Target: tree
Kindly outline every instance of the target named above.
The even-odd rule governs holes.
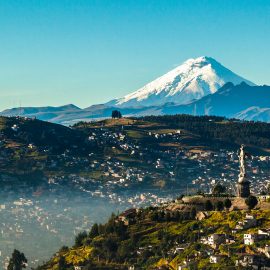
[[[118,237],[122,240],[126,238],[127,234],[126,235],[127,231],[127,226],[124,225],[124,222],[121,221],[115,224],[115,232]]]
[[[222,211],[224,208],[224,203],[222,201],[218,201],[215,206],[216,210],[218,211]]]
[[[258,201],[256,197],[251,195],[247,198],[246,198],[245,202],[249,209],[253,209],[258,203]]]
[[[192,207],[190,214],[190,219],[193,219],[191,220],[195,219],[197,212],[196,208],[194,207]]]
[[[227,210],[228,209],[232,206],[232,204],[231,200],[227,198],[226,200],[225,198],[224,205]]]
[[[60,248],[60,252],[66,252],[70,249],[66,246],[63,246]]]
[[[89,237],[93,239],[94,238],[99,235],[99,231],[98,224],[96,223],[94,224],[93,225],[89,234]]]
[[[196,194],[199,195],[204,195],[204,192],[203,191],[199,189],[200,190],[197,190]]]
[[[157,211],[153,211],[150,215],[150,219],[153,221],[158,221],[159,215],[158,217],[158,212]]]
[[[103,243],[102,242],[103,248],[106,251],[107,259],[109,259],[113,257],[113,253],[115,253],[116,252],[118,247],[117,243],[114,238],[110,237],[107,237]]]
[[[84,232],[80,232],[75,238],[75,246],[78,247],[83,245],[84,238],[85,239],[87,238],[87,234],[84,230]]]
[[[58,270],[65,270],[67,266],[65,258],[62,256],[60,256],[58,264]]]
[[[131,256],[134,246],[133,248],[132,241],[130,240],[126,241],[121,242],[121,243],[117,250],[117,254],[120,258],[125,259],[129,258]]]
[[[204,207],[205,205],[205,210],[208,211],[212,211],[213,209],[213,205],[211,201],[209,200],[206,201]]]
[[[117,110],[113,110],[112,112],[112,116],[111,114],[112,118],[122,118],[122,116],[121,112]]]
[[[226,188],[220,184],[217,184],[213,189],[213,194],[219,195],[226,192]]]
[[[179,211],[175,211],[173,215],[174,221],[179,221],[180,219],[180,212]]]
[[[171,216],[170,212],[166,212],[165,217],[166,222],[172,221],[171,220]]]
[[[9,263],[7,269],[8,270],[21,270],[27,266],[27,260],[24,254],[19,251],[15,249],[14,250],[12,254],[12,257],[10,258]]]

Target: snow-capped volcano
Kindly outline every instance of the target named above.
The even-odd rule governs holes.
[[[190,59],[186,61],[181,65],[170,71],[164,75],[147,84],[143,87],[134,92],[123,97],[112,101],[106,104],[121,107],[136,107],[149,106],[162,105],[166,103],[185,104],[190,102],[195,99],[199,99],[208,94],[214,93],[227,82],[231,82],[235,84],[239,84],[243,81],[250,85],[254,85],[255,84],[239,76],[228,69],[211,57],[204,56],[194,59]]]

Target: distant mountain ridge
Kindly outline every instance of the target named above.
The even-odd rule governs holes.
[[[259,120],[265,122],[270,122],[269,120],[270,118],[270,108],[262,108],[254,106],[255,107],[251,107],[236,114],[235,115],[234,117],[240,119],[247,120],[251,120],[255,121]]]
[[[152,106],[136,108],[119,108],[115,106],[99,105],[91,106],[85,109],[81,109],[71,105],[67,107],[23,108],[19,110],[18,108],[4,111],[0,115],[9,116],[19,115],[27,117],[35,117],[39,119],[61,124],[68,125],[73,124],[79,121],[88,121],[106,118],[110,118],[112,110],[119,109],[123,115],[128,117],[135,116],[157,115],[176,114],[207,115],[211,115],[224,116],[230,118],[235,118],[244,120],[248,120],[270,122],[270,86],[251,86],[243,82],[239,85],[235,85],[231,83],[227,83],[216,92],[194,101],[184,105],[177,105],[170,103],[160,106]]]
[[[75,113],[80,111],[83,110],[73,104],[69,104],[67,105],[56,107],[51,106],[43,107],[19,107],[5,110],[0,113],[3,116],[18,116],[31,117],[35,117],[41,120],[54,122],[58,122],[56,121],[52,121],[52,119],[57,118],[60,114],[65,113],[63,114]]]
[[[143,87],[137,91],[122,98],[114,100],[104,104],[93,105],[84,109],[79,108],[72,104],[58,107],[35,107],[15,108],[1,112],[0,115],[7,116],[13,116],[18,115],[28,117],[35,117],[39,119],[65,125],[71,125],[80,121],[91,121],[110,117],[112,110],[116,109],[121,110],[122,115],[127,117],[136,116],[173,114],[214,115],[237,118],[247,120],[270,122],[270,87],[265,85],[263,86],[257,86],[253,83],[237,75],[223,66],[211,57],[200,57],[196,59],[190,59],[180,66]]]
[[[206,96],[201,99],[186,105],[172,106],[166,107],[162,109],[162,114],[177,114],[182,113],[196,115],[209,115],[224,116],[230,118],[236,118],[246,120],[264,121],[269,122],[270,118],[262,120],[261,115],[262,112],[267,111],[267,106],[270,110],[270,86],[251,86],[243,82],[241,84],[235,85],[231,83],[227,83],[222,87],[215,93],[211,95]],[[257,111],[257,116],[253,115],[252,119],[246,115],[243,115],[243,111],[248,110],[255,107],[256,105]],[[260,108],[264,108],[264,110],[260,110]]]

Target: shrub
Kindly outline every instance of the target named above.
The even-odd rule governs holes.
[[[224,203],[222,201],[218,201],[215,206],[216,210],[218,211],[222,211],[224,208]]]
[[[211,201],[209,200],[206,201],[204,207],[205,205],[205,210],[208,211],[212,211],[213,209],[213,205]]]
[[[249,209],[253,209],[258,203],[258,201],[256,197],[251,195],[247,198],[246,198],[245,202]]]
[[[227,198],[224,202],[224,204],[225,208],[229,209],[232,205],[232,204],[231,200]]]

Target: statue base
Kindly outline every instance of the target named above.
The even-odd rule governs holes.
[[[245,198],[249,197],[250,193],[250,183],[249,181],[245,181],[243,182],[238,183],[240,182],[238,182],[236,186],[237,188],[237,196],[240,197]]]

